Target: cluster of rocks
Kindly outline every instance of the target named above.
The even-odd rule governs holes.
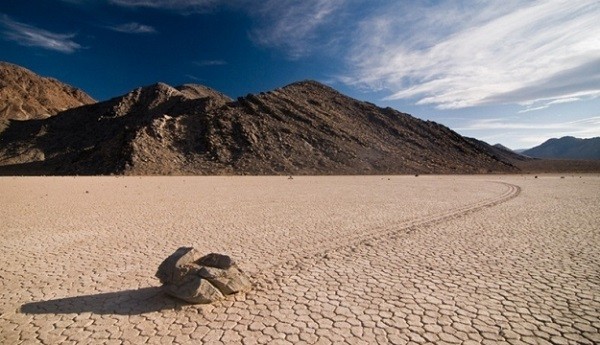
[[[245,273],[240,270],[232,259],[226,255],[212,253],[204,256],[192,247],[181,247],[161,263],[156,274],[161,282],[166,293],[190,303],[211,303],[221,299],[228,295],[248,290],[251,286],[249,278]]]

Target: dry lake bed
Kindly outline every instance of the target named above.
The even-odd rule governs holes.
[[[394,343],[489,344],[600,344],[600,176],[596,175],[558,175],[416,176],[246,177],[0,177],[0,344],[140,343],[349,344]],[[254,289],[211,305],[187,305],[162,294],[154,274],[161,261],[180,246],[194,246],[202,252],[229,253],[252,278]]]

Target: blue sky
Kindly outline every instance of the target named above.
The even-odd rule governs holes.
[[[104,100],[127,92],[136,87],[160,81],[173,85],[196,83],[207,85],[234,97],[273,89],[298,80],[313,79],[323,82],[353,97],[397,109],[423,119],[439,122],[465,135],[514,148],[533,147],[552,137],[571,135],[584,138],[600,136],[600,5],[597,0],[492,1],[428,0],[261,0],[1,0],[0,5],[0,60],[19,64],[41,75],[54,77],[82,89],[98,100]]]

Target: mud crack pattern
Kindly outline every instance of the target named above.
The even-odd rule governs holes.
[[[8,213],[0,241],[4,266],[0,270],[0,343],[201,343],[404,344],[591,344],[600,343],[600,260],[597,250],[600,240],[600,222],[596,212],[600,201],[600,178],[595,176],[530,178],[506,177],[483,177],[325,178],[296,178],[294,187],[274,179],[246,180],[229,193],[218,186],[238,183],[227,179],[189,184],[179,190],[167,180],[103,180],[104,185],[47,207],[46,211],[70,207],[72,212],[88,211],[87,217],[55,219],[30,209],[21,209],[20,217]],[[156,262],[175,245],[198,236],[199,223],[175,223],[169,236],[160,236],[170,221],[194,211],[218,213],[235,205],[241,208],[215,225],[237,224],[230,233],[205,224],[204,239],[220,243],[206,250],[226,250],[246,263],[245,269],[253,275],[255,290],[209,306],[188,306],[163,296],[151,276]],[[180,203],[170,217],[167,207],[157,201],[129,211],[140,216],[121,220],[113,199],[101,193],[108,187],[113,190],[125,183],[131,188],[153,188],[151,195],[163,202]],[[211,187],[217,188],[220,202],[199,200],[186,196]],[[14,212],[41,197],[37,195],[10,200]],[[2,190],[23,189],[18,180],[0,180]],[[95,194],[96,206],[81,206],[76,201]],[[82,186],[58,179],[49,181],[76,189]],[[163,217],[148,218],[147,209],[161,210]],[[136,226],[142,229],[125,235],[119,228]],[[91,222],[102,232],[92,233],[82,227]],[[129,196],[137,201],[148,198],[143,191]],[[53,190],[36,189],[35,193],[51,194]],[[155,182],[161,182],[163,192],[157,193]],[[28,214],[43,219],[21,219]],[[254,211],[252,219],[241,215]],[[116,213],[103,214],[113,206]],[[129,201],[127,193],[117,197]]]

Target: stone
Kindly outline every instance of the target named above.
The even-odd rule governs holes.
[[[211,267],[204,267],[199,271],[199,275],[218,288],[222,293],[227,295],[244,291],[250,287],[250,282],[247,276],[242,272],[241,272],[237,266],[232,266],[227,269],[222,269]]]
[[[205,266],[212,267],[220,269],[227,269],[235,265],[234,261],[230,257],[226,255],[211,253],[199,259],[198,262],[200,265]]]
[[[179,281],[186,275],[186,271],[190,269],[189,265],[200,259],[199,252],[190,247],[181,247],[161,263],[156,274],[162,284],[166,284],[175,283]]]
[[[206,280],[196,276],[190,276],[189,280],[180,285],[168,284],[163,287],[168,294],[190,303],[201,303],[205,304],[214,302],[223,298],[223,294],[216,287]]]
[[[211,303],[221,299],[225,296],[249,290],[251,286],[250,279],[235,263],[229,256],[213,253],[203,256],[198,251],[191,247],[181,247],[161,263],[155,276],[162,282],[165,293],[190,303]]]

